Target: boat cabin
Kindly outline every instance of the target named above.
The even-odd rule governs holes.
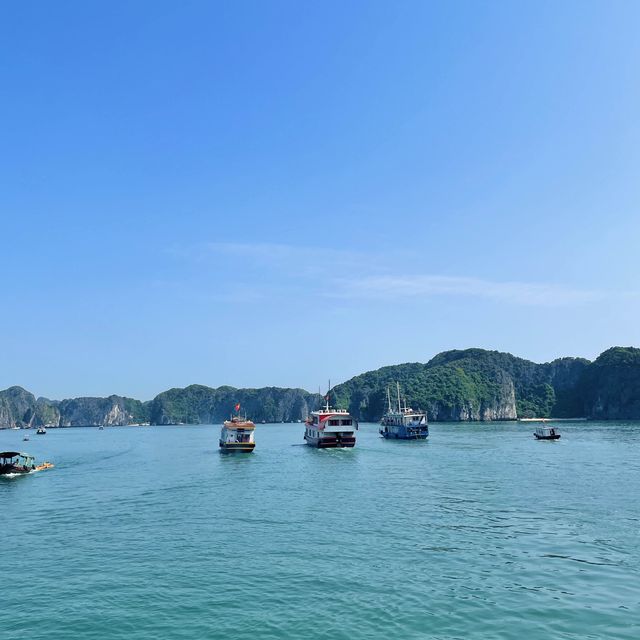
[[[29,454],[12,451],[7,451],[3,452],[0,452],[0,475],[19,474],[24,474],[32,472],[36,469],[35,458]]]

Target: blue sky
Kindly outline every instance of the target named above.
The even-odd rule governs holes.
[[[427,360],[441,350],[474,346],[503,350],[541,362],[566,354],[592,358],[612,344],[640,344],[640,197],[640,40],[637,36],[640,5],[632,2],[159,2],[38,2],[26,0],[0,6],[0,172],[0,266],[2,281],[0,389],[15,383],[52,398],[117,393],[147,399],[166,388],[190,384],[318,387],[386,364]]]

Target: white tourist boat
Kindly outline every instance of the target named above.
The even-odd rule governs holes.
[[[239,416],[240,404],[235,405],[236,414],[223,423],[220,436],[219,444],[221,452],[241,452],[248,453],[253,451],[255,447],[254,433],[256,425],[245,417]]]
[[[326,394],[326,406],[320,410],[311,412],[305,423],[306,427],[304,437],[307,445],[318,448],[331,448],[354,447],[356,442],[355,432],[358,428],[358,421],[351,416],[347,410],[331,408],[329,404],[329,393]]]

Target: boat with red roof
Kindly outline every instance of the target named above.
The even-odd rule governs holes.
[[[311,412],[305,423],[306,427],[304,437],[307,445],[317,448],[333,448],[354,447],[356,442],[355,432],[358,428],[358,421],[351,416],[347,410],[331,408],[329,402],[329,394],[327,392],[325,408]]]

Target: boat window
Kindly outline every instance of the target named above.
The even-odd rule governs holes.
[[[346,419],[342,420],[342,425],[347,426],[351,426],[352,424],[352,420],[350,419]]]
[[[336,419],[333,419],[329,420],[329,425],[332,426],[338,426],[340,423],[340,421]]]

